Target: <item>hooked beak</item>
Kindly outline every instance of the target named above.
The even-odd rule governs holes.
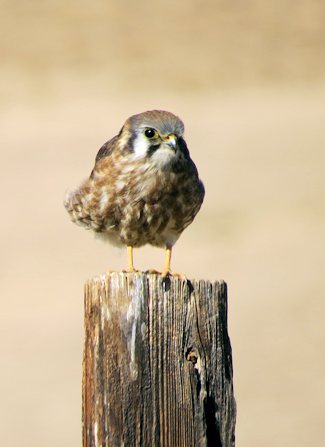
[[[177,136],[174,134],[169,134],[168,136],[163,138],[164,143],[166,143],[169,147],[175,151],[176,151],[177,143]]]

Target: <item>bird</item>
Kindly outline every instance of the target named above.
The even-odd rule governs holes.
[[[128,265],[127,272],[135,272],[133,257],[133,249],[147,244],[165,249],[165,262],[161,273],[164,278],[174,274],[171,269],[171,257],[173,247],[185,228],[193,221],[203,202],[205,190],[184,138],[184,125],[180,118],[172,113],[161,110],[149,110],[129,117],[118,134],[104,144],[99,150],[95,159],[95,164],[88,179],[82,182],[79,188],[66,192],[64,205],[74,223],[94,232],[97,236],[113,245],[127,248]]]

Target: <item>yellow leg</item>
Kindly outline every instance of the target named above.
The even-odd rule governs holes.
[[[172,248],[170,247],[166,247],[165,264],[162,273],[162,277],[165,278],[169,275],[180,279],[183,281],[187,281],[186,275],[178,273],[173,273],[171,270],[170,266],[171,262]]]
[[[131,246],[127,246],[128,262],[128,270],[129,272],[133,272],[135,271],[133,261],[133,247]]]
[[[171,258],[172,250],[170,247],[166,247],[165,264],[162,272],[162,276],[165,277],[169,274],[171,274],[170,266],[171,262]]]

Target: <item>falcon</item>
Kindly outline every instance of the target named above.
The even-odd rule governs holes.
[[[133,248],[148,244],[166,249],[165,262],[161,276],[173,275],[170,268],[172,248],[185,228],[191,223],[201,207],[205,193],[203,184],[199,178],[197,169],[190,156],[187,145],[183,137],[184,131],[184,124],[178,117],[167,111],[153,110],[134,115],[127,119],[119,133],[100,148],[95,160],[95,165],[88,179],[83,182],[79,188],[66,194],[64,204],[73,222],[87,229],[94,231],[96,235],[116,246],[126,246],[128,255],[128,272],[134,272],[133,255]]]

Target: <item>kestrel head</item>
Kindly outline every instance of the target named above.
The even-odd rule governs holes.
[[[149,159],[153,162],[160,165],[168,164],[173,160],[188,156],[188,151],[185,142],[182,137],[184,132],[184,123],[176,116],[169,112],[157,110],[153,110],[131,116],[126,122],[121,131],[121,136],[131,149],[136,158],[143,159]]]

